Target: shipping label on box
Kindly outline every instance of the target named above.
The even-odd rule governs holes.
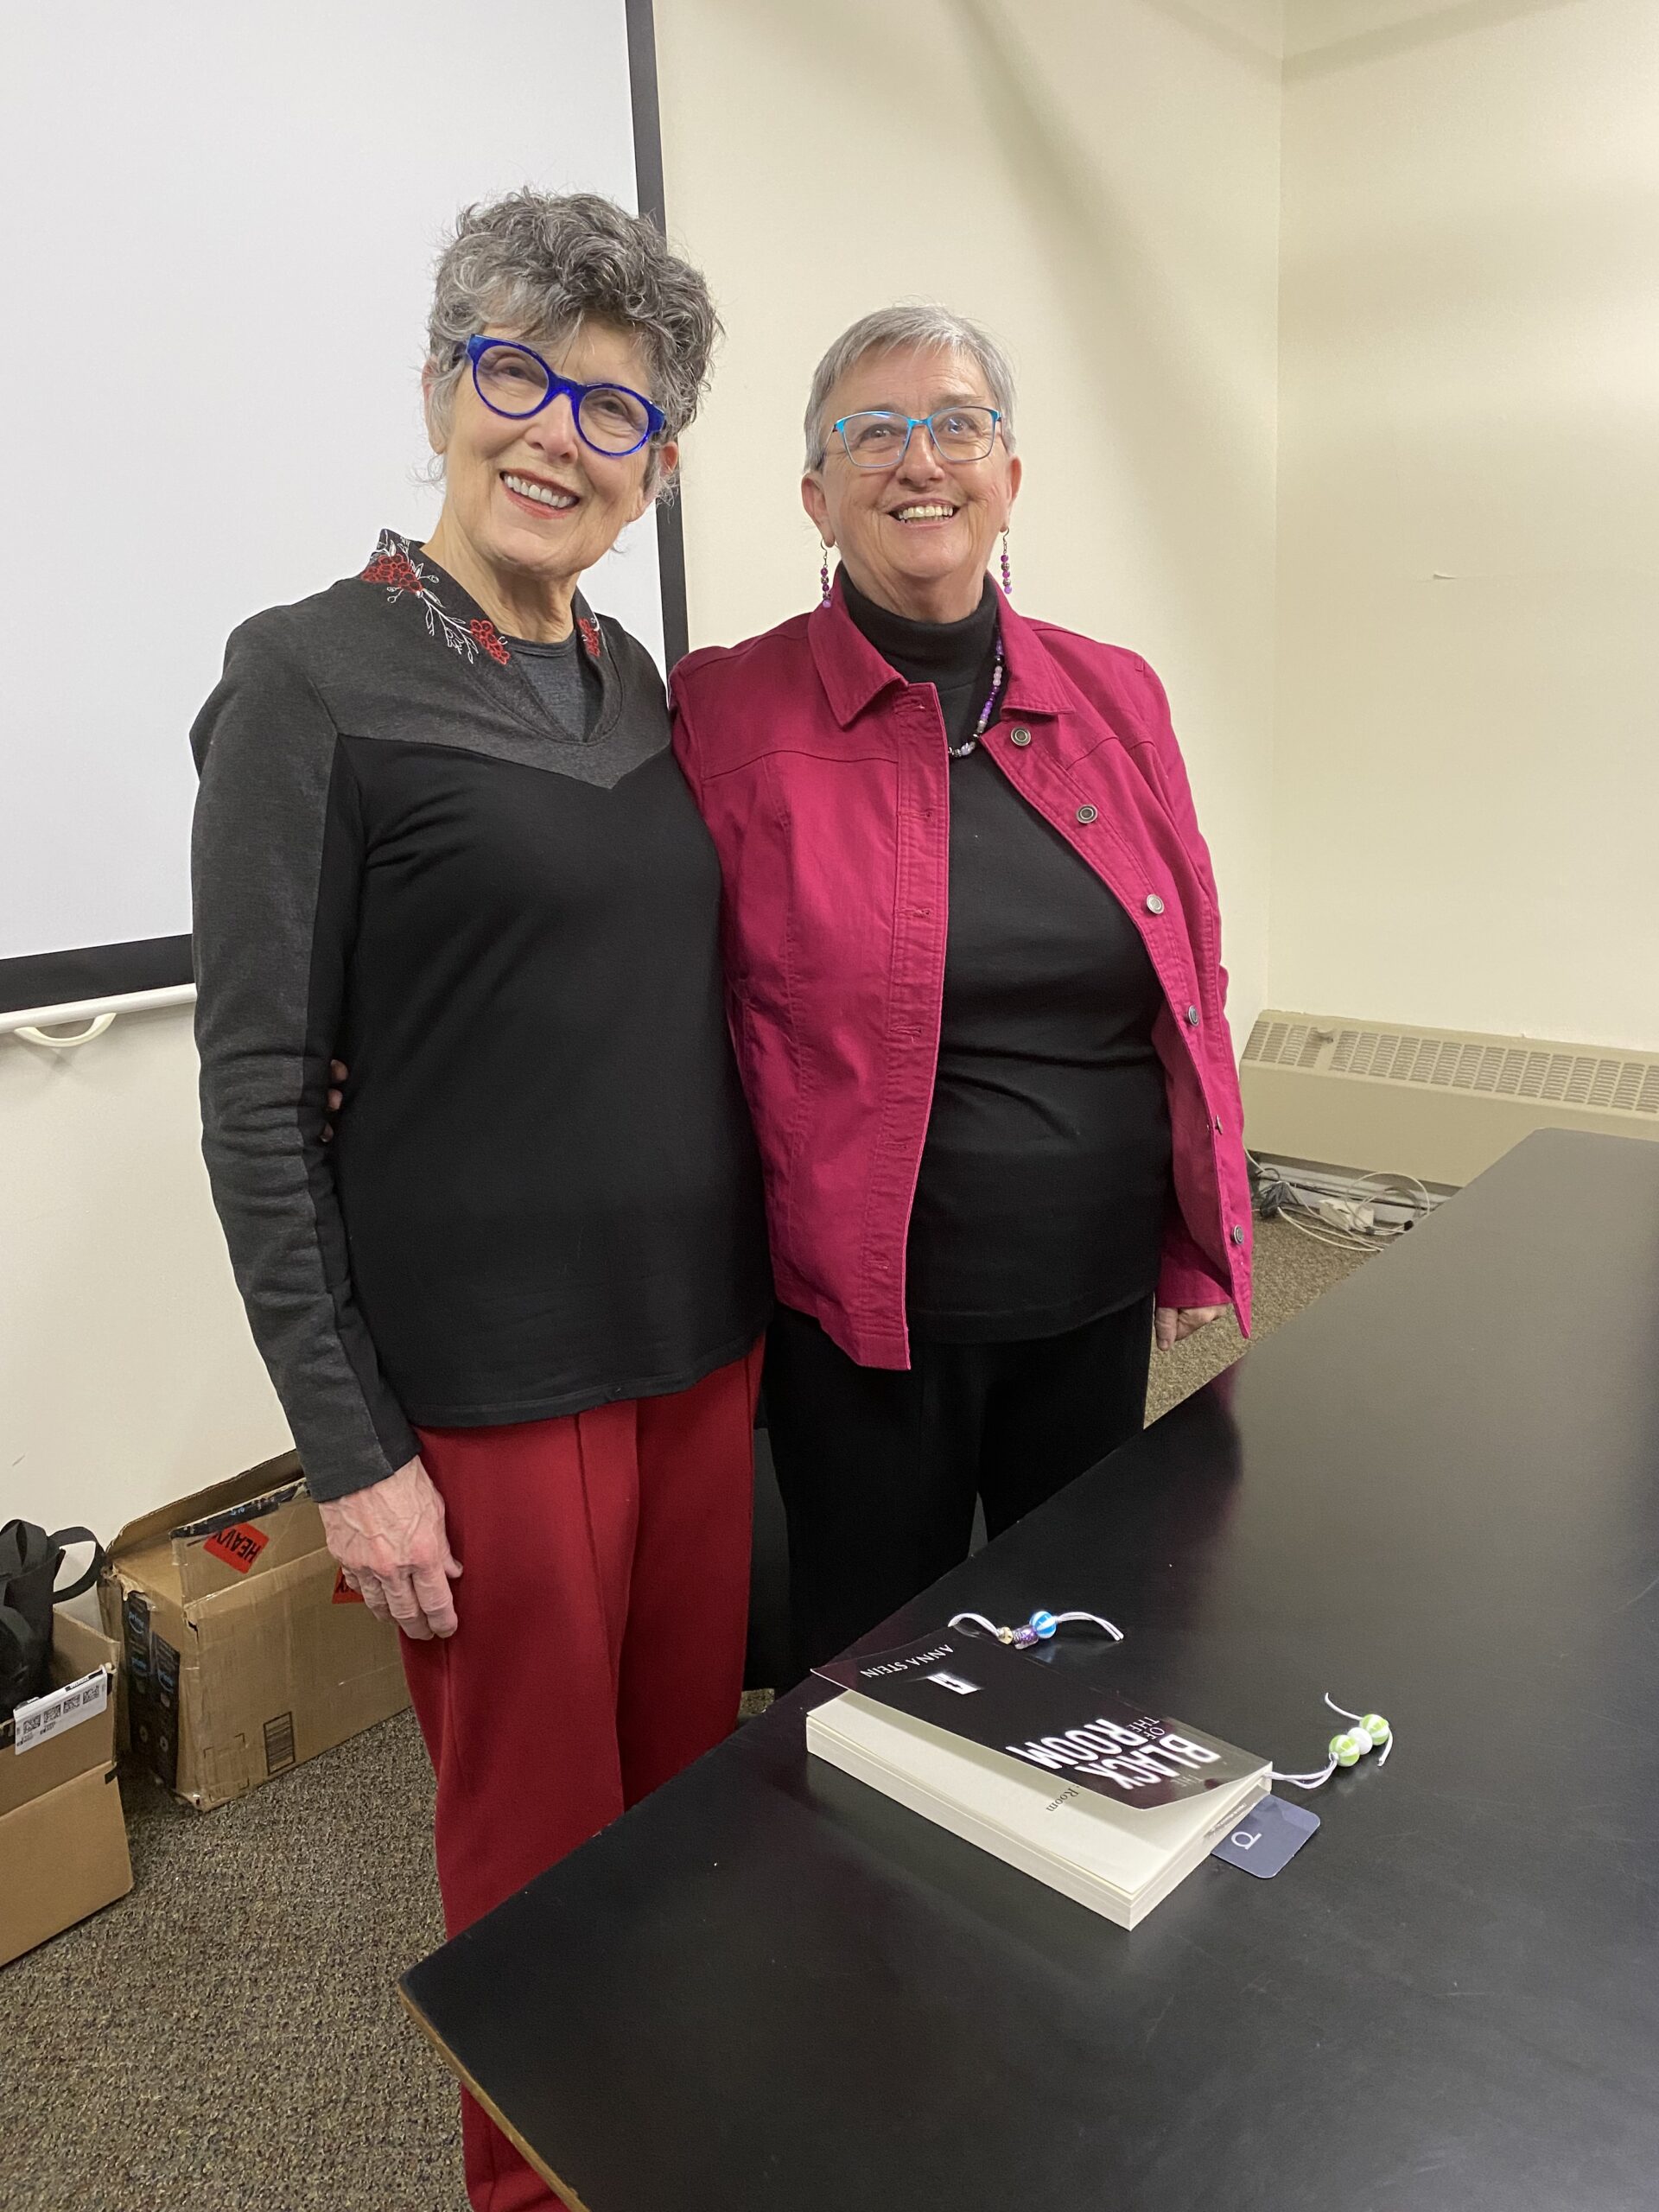
[[[17,1707],[14,1713],[14,1752],[21,1756],[70,1727],[96,1717],[107,1707],[111,1677],[103,1668]]]
[[[112,1640],[61,1611],[54,1617],[50,1688],[0,1725],[0,1966],[126,1894],[131,1878],[118,1785],[114,1770],[114,1712],[111,1694],[118,1656]]]

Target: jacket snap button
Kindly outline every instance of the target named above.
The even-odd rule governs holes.
[[[1223,1123],[1221,1116],[1217,1116],[1213,1118],[1213,1128],[1217,1133],[1221,1133],[1223,1129]]]
[[[1245,1233],[1242,1224],[1235,1224],[1230,1232],[1232,1243],[1236,1246],[1242,1246],[1244,1241]]]
[[[1022,747],[1029,746],[1032,741],[1032,734],[1029,728],[1023,727],[1016,727],[1010,733],[1009,741],[1014,746]]]
[[[1198,1026],[1199,1020],[1199,1013],[1197,1006],[1189,1006],[1185,1013],[1185,1020],[1189,1026]]]
[[[1098,817],[1098,810],[1091,804],[1086,804],[1077,809],[1076,819],[1078,823],[1084,824],[1092,823]]]
[[[1154,893],[1148,895],[1145,903],[1147,911],[1154,915],[1161,915],[1165,910],[1165,902],[1160,895]]]

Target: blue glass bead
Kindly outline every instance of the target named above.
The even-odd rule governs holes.
[[[1045,1639],[1052,1638],[1057,1632],[1058,1623],[1052,1613],[1044,1610],[1039,1610],[1031,1616],[1030,1625],[1039,1638]]]

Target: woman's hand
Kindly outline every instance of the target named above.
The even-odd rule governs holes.
[[[384,1480],[336,1500],[319,1502],[328,1548],[376,1618],[394,1619],[403,1633],[416,1641],[450,1637],[459,1624],[449,1583],[463,1572],[448,1544],[443,1503],[418,1456]]]
[[[337,1059],[330,1059],[330,1077],[334,1086],[343,1086],[348,1077],[349,1070],[346,1065]],[[343,1094],[341,1087],[329,1088],[325,1095],[329,1115],[338,1115],[343,1104]],[[334,1132],[332,1121],[324,1121],[321,1134],[321,1141],[326,1144],[332,1141]]]
[[[1159,1351],[1169,1351],[1178,1344],[1207,1326],[1229,1310],[1225,1305],[1185,1308],[1156,1307],[1154,1318],[1155,1342]]]

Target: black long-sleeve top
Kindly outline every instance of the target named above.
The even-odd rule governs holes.
[[[684,1389],[746,1350],[764,1324],[770,1300],[759,1168],[725,1025],[717,948],[719,865],[670,750],[663,684],[642,646],[577,601],[577,629],[601,702],[585,737],[551,716],[540,690],[474,601],[424,555],[388,531],[363,575],[243,625],[191,737],[202,778],[192,849],[204,1150],[238,1283],[316,1496],[331,1498],[383,1478],[416,1452],[411,1427],[505,1425]],[[321,1141],[330,1057],[350,1063],[350,1096],[331,1146]]]
[[[1171,1191],[1171,1143],[1164,1075],[1151,1035],[1163,995],[1140,935],[1116,898],[1004,775],[982,745],[950,762],[948,929],[938,1072],[906,1244],[907,1321],[918,1337],[958,1342],[1033,1339],[1061,1333],[1150,1294],[1155,1287]],[[950,745],[963,746],[976,728],[994,677],[998,600],[988,578],[980,607],[963,622],[929,625],[898,616],[863,595],[842,570],[846,607],[862,632],[906,681],[935,685]]]

